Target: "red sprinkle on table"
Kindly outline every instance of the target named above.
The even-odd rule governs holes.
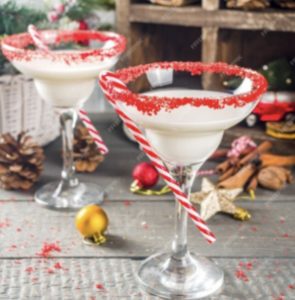
[[[267,81],[262,75],[252,70],[220,62],[214,63],[188,62],[159,62],[122,69],[113,74],[126,85],[140,77],[150,70],[161,69],[165,70],[170,69],[176,71],[189,72],[192,76],[199,75],[205,72],[212,73],[220,73],[229,76],[237,76],[243,78],[247,78],[251,80],[253,84],[252,90],[246,93],[235,95],[230,95],[221,99],[219,98],[206,97],[202,98],[192,97],[177,98],[173,97],[161,97],[144,95],[133,93],[128,89],[119,84],[114,84],[113,79],[110,84],[107,77],[102,76],[100,82],[113,100],[123,102],[127,105],[134,106],[140,111],[149,115],[155,115],[161,110],[170,111],[185,105],[190,105],[196,107],[206,106],[213,109],[222,109],[227,106],[240,107],[244,106],[249,103],[257,100],[267,89]]]
[[[0,222],[0,228],[6,228],[10,226],[10,223],[8,219],[3,220],[5,221]]]
[[[51,256],[51,252],[61,252],[61,249],[59,245],[55,243],[47,243],[45,242],[42,247],[41,252],[37,253],[37,255],[41,257],[45,257],[46,258]]]
[[[248,283],[249,279],[245,271],[243,270],[245,270],[249,271],[253,269],[253,265],[257,263],[255,261],[251,262],[251,261],[246,262],[240,261],[242,262],[239,262],[238,266],[235,272],[235,274],[236,278]]]
[[[100,290],[105,290],[104,285],[99,283],[98,285],[97,283],[95,287]]]
[[[278,297],[274,297],[274,300],[285,300],[285,296],[282,292]]]
[[[63,269],[63,268],[60,262],[56,262],[54,265],[54,268],[57,269]]]
[[[123,203],[125,206],[129,206],[132,205],[132,204],[130,200],[124,200]]]
[[[29,61],[33,59],[48,59],[52,61],[62,61],[68,64],[73,62],[76,63],[88,61],[98,60],[102,60],[120,55],[125,49],[126,45],[126,41],[125,37],[116,33],[87,30],[46,30],[44,31],[39,31],[45,43],[47,42],[49,47],[53,45],[57,45],[61,43],[75,42],[77,43],[85,41],[94,40],[105,43],[109,41],[113,42],[113,46],[104,48],[80,50],[70,52],[60,51],[56,52],[52,51],[44,51],[37,49],[29,51],[28,46],[35,45],[29,33],[24,33],[8,36],[2,39],[1,44],[2,51],[8,60],[18,60]]]
[[[248,270],[252,270],[253,268],[253,263],[251,262],[243,263],[245,262],[240,262],[239,265],[241,268],[244,268]]]
[[[250,262],[248,262],[248,264],[247,262],[245,266],[247,270],[252,270],[253,268],[253,264]]]
[[[257,232],[257,227],[252,226],[251,229],[252,232]]]
[[[32,267],[28,267],[24,270],[29,274],[31,274],[34,270],[34,268]]]
[[[249,280],[248,276],[247,275],[243,270],[239,269],[237,269],[236,272],[236,278],[243,280],[244,282],[248,282]]]
[[[51,268],[47,268],[47,270],[46,270],[48,274],[54,274],[54,270]]]
[[[248,282],[249,280],[248,276],[246,274],[243,270],[239,269],[237,269],[235,273],[236,278],[241,280],[245,282]]]

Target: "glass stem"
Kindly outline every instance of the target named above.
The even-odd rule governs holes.
[[[174,239],[172,243],[172,254],[173,258],[179,260],[185,257],[188,253],[187,246],[187,224],[188,214],[180,203],[176,200],[176,213],[175,228],[175,232]],[[176,167],[172,169],[172,173],[174,177],[179,183],[184,193],[190,196],[191,189],[196,173],[194,168],[190,166],[186,166],[182,167]]]
[[[78,185],[78,180],[75,175],[75,171],[73,153],[73,134],[75,125],[77,118],[76,113],[74,109],[69,109],[62,112],[60,116],[61,130],[62,135],[63,153],[63,168],[61,174],[62,180],[64,184],[67,184],[72,187]]]

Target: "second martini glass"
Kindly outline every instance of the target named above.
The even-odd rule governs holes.
[[[221,141],[224,130],[238,123],[252,111],[262,93],[266,91],[266,82],[263,76],[253,71],[221,63],[207,64],[192,62],[165,62],[138,66],[120,70],[100,77],[101,82],[107,97],[131,119],[143,128],[147,139],[152,147],[161,158],[180,185],[184,193],[189,195],[197,171],[211,154],[215,151]],[[176,213],[175,232],[171,251],[158,253],[146,259],[141,265],[137,274],[138,281],[142,289],[154,295],[169,299],[177,297],[181,299],[199,299],[210,295],[218,290],[222,286],[224,278],[223,271],[215,264],[208,259],[195,253],[189,252],[187,246],[187,213],[181,204],[176,203]],[[233,95],[221,88],[216,91],[201,90],[200,77],[202,73],[213,73],[217,76],[233,75],[241,78],[242,83]]]
[[[87,183],[81,183],[76,176],[73,161],[73,131],[77,117],[76,112],[90,96],[95,86],[97,77],[100,71],[107,70],[114,66],[118,60],[120,54],[124,51],[126,42],[124,37],[115,33],[107,32],[76,30],[72,31],[56,30],[40,31],[41,39],[53,50],[49,51],[43,51],[35,48],[31,36],[27,33],[9,36],[3,39],[1,45],[4,54],[18,70],[27,75],[33,77],[35,85],[41,97],[46,101],[52,104],[60,117],[63,146],[63,167],[60,181],[48,183],[36,192],[35,199],[38,203],[53,208],[78,208],[91,203],[99,203],[103,201],[104,194],[102,190],[97,184]]]

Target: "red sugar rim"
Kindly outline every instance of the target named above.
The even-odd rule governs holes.
[[[257,100],[267,89],[267,81],[262,75],[252,70],[233,65],[219,62],[213,63],[189,62],[159,62],[131,67],[119,70],[114,73],[109,72],[109,76],[101,76],[100,81],[106,91],[111,99],[121,101],[128,105],[134,106],[140,111],[149,115],[156,114],[162,109],[169,111],[184,105],[191,105],[196,107],[205,106],[214,109],[221,109],[226,106],[241,107],[249,103]],[[199,75],[205,72],[212,73],[221,73],[230,76],[238,76],[242,78],[249,78],[253,84],[252,91],[237,95],[231,95],[221,99],[208,97],[204,98],[190,97],[179,98],[175,97],[163,97],[142,95],[131,92],[127,87],[123,89],[117,87],[121,85],[118,83],[116,87],[115,81],[110,79],[115,77],[122,81],[125,85],[133,81],[151,69],[172,69],[176,71],[185,71],[195,75]]]
[[[125,37],[116,33],[90,30],[45,30],[40,32],[42,39],[49,45],[56,45],[62,42],[81,42],[91,40],[96,40],[102,42],[106,42],[110,41],[114,42],[114,45],[108,48],[91,49],[83,50],[76,50],[72,52],[67,52],[43,51],[38,49],[34,50],[26,49],[29,45],[35,45],[29,33],[24,33],[8,36],[2,39],[1,46],[3,54],[10,60],[22,60],[29,61],[33,59],[44,58],[54,60],[65,61],[66,63],[84,61],[94,57],[97,59],[102,60],[120,55],[125,49],[126,45],[126,41]]]

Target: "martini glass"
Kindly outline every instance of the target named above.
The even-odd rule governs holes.
[[[67,208],[79,208],[91,203],[102,203],[104,196],[103,191],[99,185],[91,183],[81,183],[76,176],[73,161],[73,131],[77,117],[77,111],[90,96],[96,84],[96,79],[100,71],[108,70],[116,64],[120,55],[124,51],[126,42],[123,36],[110,32],[105,32],[82,30],[67,31],[63,30],[39,31],[43,41],[50,47],[52,51],[43,51],[35,48],[31,36],[27,33],[17,34],[4,38],[1,44],[3,53],[19,71],[33,78],[36,87],[41,97],[52,105],[60,117],[63,147],[63,168],[61,174],[61,180],[49,183],[39,189],[35,194],[35,200],[40,204],[56,209]]]
[[[211,154],[216,150],[222,139],[224,130],[236,124],[246,117],[254,108],[258,101],[261,94],[265,92],[267,85],[263,76],[250,70],[222,63],[206,64],[195,62],[165,62],[138,66],[120,70],[108,76],[100,76],[106,94],[111,101],[116,103],[119,108],[138,125],[142,128],[148,141],[157,154],[164,162],[185,193],[189,195],[197,171]],[[223,286],[224,274],[221,268],[210,260],[196,253],[188,251],[187,242],[187,223],[188,215],[180,204],[176,202],[176,211],[175,232],[170,251],[155,254],[143,261],[137,273],[137,279],[141,288],[151,294],[169,299],[199,299],[210,295],[218,291]],[[222,80],[227,75],[241,77],[241,85],[233,92],[227,91],[220,86],[217,90],[202,90],[200,76],[204,73],[213,73]],[[121,90],[122,84],[128,87]]]

